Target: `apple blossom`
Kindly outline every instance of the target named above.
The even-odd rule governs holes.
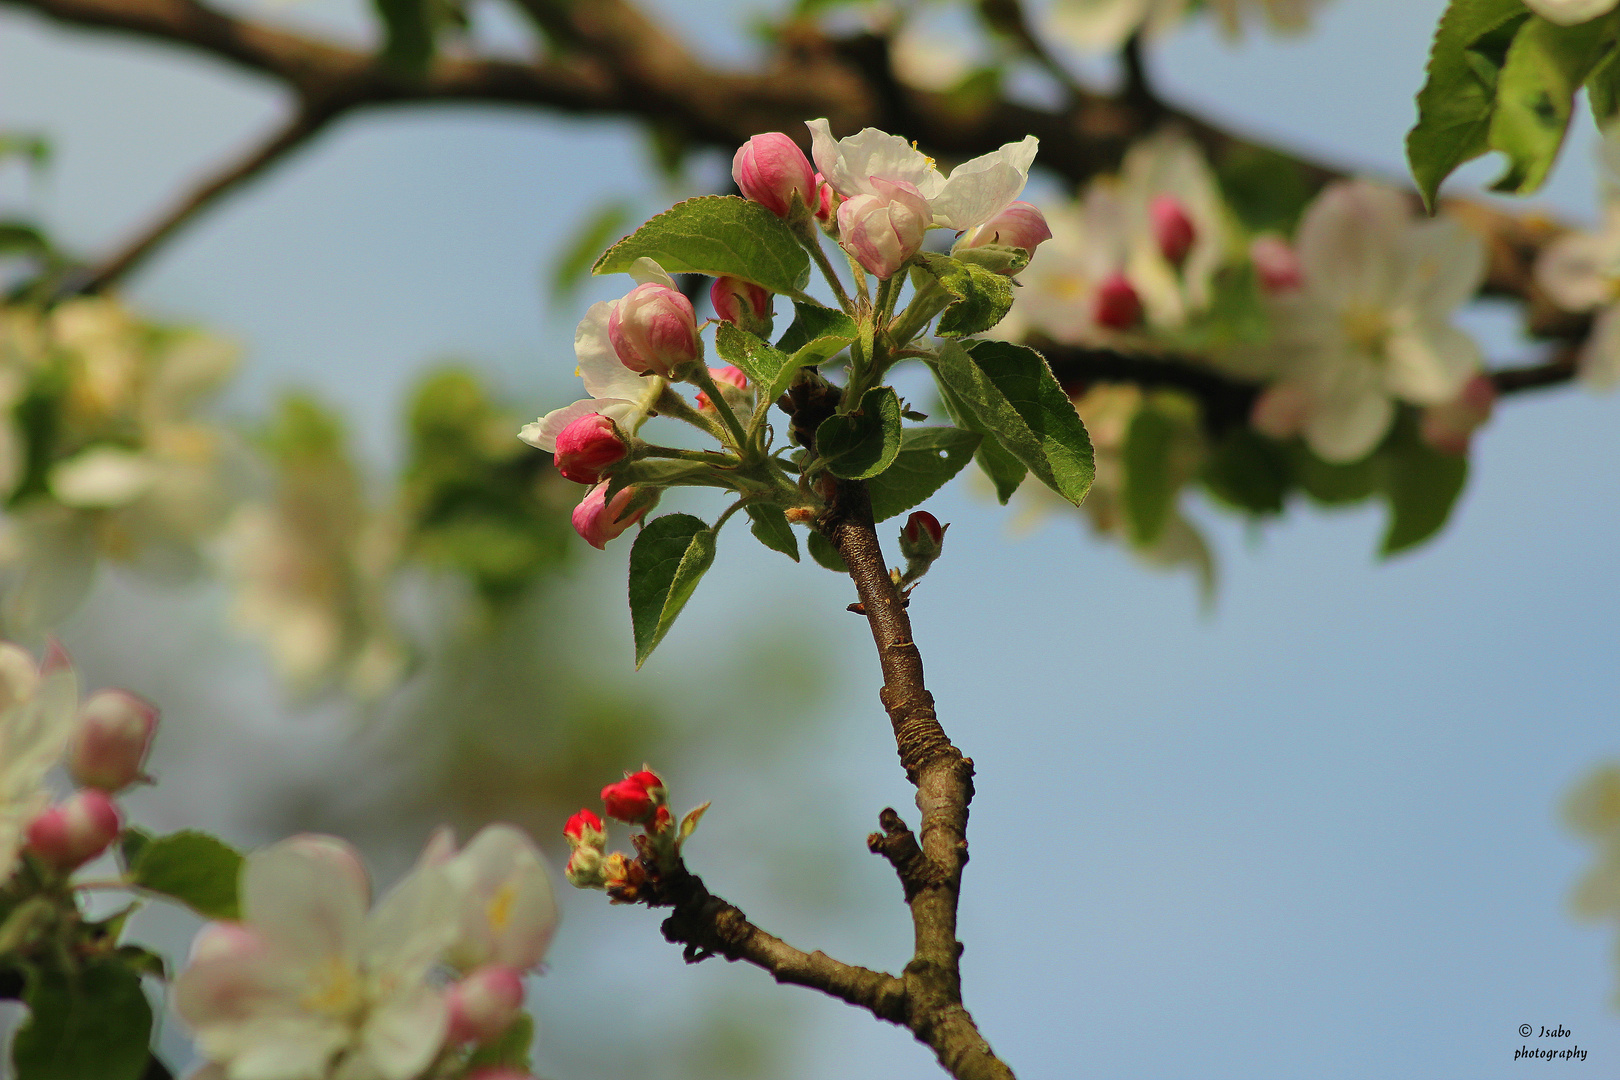
[[[563,477],[576,483],[595,484],[602,480],[606,471],[626,457],[629,451],[627,442],[612,419],[599,413],[590,413],[573,420],[556,436],[555,467]]]
[[[656,491],[650,501],[642,502],[645,498],[645,489],[628,486],[616,493],[610,503],[606,498],[607,482],[594,486],[576,507],[571,516],[572,523],[577,533],[595,548],[604,549],[607,542],[616,538],[640,520],[657,500]]]
[[[68,758],[69,772],[78,785],[116,792],[143,778],[142,768],[158,723],[158,709],[149,702],[122,690],[103,690],[91,696],[82,706]]]
[[[472,972],[492,964],[524,972],[535,967],[542,961],[557,926],[558,909],[548,873],[534,844],[519,828],[497,823],[481,829],[460,852],[442,862],[444,872],[455,891],[459,916],[457,934],[447,948],[447,960],[461,972]]]
[[[626,368],[639,374],[654,374],[667,378],[676,377],[681,370],[701,357],[702,350],[691,300],[671,285],[650,281],[638,285],[617,304],[610,313],[608,325],[609,339],[618,358]]]
[[[48,864],[63,872],[70,871],[101,854],[119,835],[122,829],[122,817],[109,795],[95,788],[85,788],[35,817],[26,828],[27,850]]]
[[[1125,270],[1143,302],[1147,320],[1157,327],[1174,328],[1183,325],[1192,314],[1207,309],[1213,298],[1214,275],[1229,255],[1227,214],[1219,186],[1201,148],[1182,132],[1167,129],[1136,142],[1126,154],[1117,179],[1101,178],[1096,184],[1114,185],[1126,218],[1129,253]]]
[[[1440,405],[1455,399],[1481,365],[1474,341],[1450,323],[1451,314],[1474,294],[1485,274],[1485,249],[1477,237],[1451,219],[1416,221],[1405,195],[1366,180],[1331,184],[1305,211],[1295,240],[1304,279],[1298,290],[1271,298],[1272,341],[1267,347],[1236,351],[1223,362],[1247,376],[1276,379],[1255,407],[1277,433],[1296,420],[1304,440],[1318,456],[1333,463],[1359,460],[1376,446],[1393,423],[1395,399],[1417,405]]]
[[[1119,50],[1133,34],[1159,35],[1176,25],[1197,6],[1189,0],[1058,0],[1052,5],[1048,18],[1052,33],[1083,49],[1113,52]],[[1238,34],[1247,16],[1258,13],[1279,31],[1297,31],[1305,28],[1314,9],[1323,0],[1213,0],[1206,7],[1213,10],[1227,33]]]
[[[736,277],[722,276],[715,279],[710,290],[710,299],[717,317],[757,336],[765,337],[770,334],[772,323],[772,297],[769,291],[758,285]]]
[[[294,837],[247,855],[240,878],[241,924],[206,929],[197,939],[189,965],[173,982],[174,1009],[194,1031],[199,1052],[232,1080],[314,1080],[328,1075],[383,1080],[417,1080],[440,1052],[447,1034],[448,1012],[443,995],[428,978],[455,934],[456,893],[440,866],[420,863],[368,914],[369,888],[353,849],[333,837]]]
[[[930,211],[928,204],[913,186],[903,181],[895,182],[874,178],[871,185],[878,190],[875,194],[860,193],[849,198],[838,207],[839,244],[868,272],[881,279],[891,278],[920,250],[928,227]]]
[[[827,119],[806,122],[812,134],[812,155],[818,169],[837,194],[849,199],[868,194],[885,202],[892,201],[896,183],[905,185],[926,206],[922,227],[948,228],[960,232],[985,224],[1006,209],[1022,191],[1039,144],[1033,135],[956,166],[947,178],[940,174],[933,161],[902,138],[870,127],[842,140],[834,140]],[[840,231],[847,229],[843,207],[838,208]]]
[[[486,1042],[497,1037],[508,1028],[520,1013],[524,995],[524,988],[520,974],[512,968],[500,965],[490,965],[478,969],[450,987],[446,995],[448,1012],[448,1039],[451,1043]]]
[[[948,525],[941,525],[937,518],[927,511],[914,511],[910,515],[900,534],[900,553],[907,559],[921,558],[931,560],[937,557],[942,547],[943,538]]]
[[[605,833],[603,820],[595,812],[585,808],[571,816],[564,825],[564,836],[571,848],[587,847],[601,849],[605,844]]]
[[[1596,311],[1593,327],[1577,358],[1578,377],[1592,390],[1608,390],[1620,385],[1620,284],[1620,196],[1611,191],[1606,204],[1602,226],[1597,232],[1574,232],[1558,238],[1543,251],[1535,266],[1536,281],[1558,307],[1575,312]],[[1618,137],[1610,135],[1611,144]]]
[[[825,227],[830,227],[835,219],[836,210],[842,199],[826,181],[822,173],[816,171],[815,180],[817,187],[817,202],[815,208],[815,217]]]
[[[10,643],[0,643],[0,885],[10,878],[16,868],[26,831],[51,802],[44,782],[48,771],[61,759],[73,734],[77,717],[78,693],[76,676],[65,655],[54,643],[43,665],[37,668],[27,652]]]
[[[1022,249],[1032,256],[1039,245],[1052,237],[1051,229],[1040,210],[1032,204],[1020,201],[1012,203],[991,220],[963,234],[953,246],[953,252],[986,245],[998,245]]]
[[[1089,343],[1107,340],[1117,330],[1100,325],[1094,317],[1098,291],[1104,282],[1124,271],[1130,255],[1128,216],[1117,185],[1093,184],[1080,202],[1045,208],[1043,216],[1054,234],[1041,248],[1041,254],[1018,276],[1024,286],[1007,317],[994,330],[995,335],[1018,341],[1034,330],[1062,343]]]
[[[623,780],[604,787],[601,794],[607,815],[621,821],[643,824],[652,821],[657,809],[663,807],[666,797],[666,790],[660,777],[648,769],[629,775]]]
[[[764,206],[779,217],[790,217],[794,195],[805,207],[814,207],[817,194],[817,182],[809,161],[796,143],[784,133],[773,132],[752,136],[734,155],[732,176],[745,197]]]

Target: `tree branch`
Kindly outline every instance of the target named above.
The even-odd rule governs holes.
[[[962,1003],[956,921],[962,871],[968,859],[966,828],[972,792],[972,763],[951,743],[937,719],[903,601],[888,572],[874,526],[869,496],[863,483],[838,480],[831,506],[815,525],[845,560],[876,644],[884,681],[879,696],[891,720],[901,764],[917,791],[916,802],[921,815],[919,838],[913,838],[891,809],[880,818],[886,832],[876,845],[899,870],[914,924],[914,955],[904,972],[906,1024],[919,1039],[934,1050],[942,1066],[958,1080],[1011,1080],[1013,1073],[993,1052]]]

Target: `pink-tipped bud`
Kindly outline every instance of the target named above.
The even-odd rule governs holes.
[[[640,374],[653,374],[668,378],[676,377],[681,369],[700,358],[702,351],[692,304],[683,293],[656,282],[647,282],[636,287],[613,307],[609,320],[609,338],[620,361],[629,369]]]
[[[606,543],[620,535],[641,519],[656,501],[656,496],[642,505],[632,505],[641,502],[641,489],[629,487],[620,490],[610,503],[606,500],[607,484],[601,483],[592,488],[572,513],[572,523],[579,535],[594,547],[604,549]]]
[[[729,365],[725,367],[708,369],[710,376],[720,388],[727,401],[735,406],[742,401],[742,393],[748,389],[748,381],[746,375],[738,368]],[[696,396],[696,404],[700,410],[710,410],[715,407],[706,392],[700,391]],[[727,385],[739,392],[735,396],[726,390]]]
[[[597,484],[602,480],[605,472],[626,457],[629,451],[628,444],[612,420],[600,414],[594,413],[574,419],[557,435],[554,459],[557,470],[566,479],[583,484]]]
[[[93,788],[85,788],[35,817],[26,828],[26,843],[28,850],[45,862],[61,871],[71,871],[103,852],[121,834],[122,822],[118,809],[106,792]]]
[[[772,297],[769,291],[758,285],[736,277],[722,276],[715,279],[710,290],[711,302],[717,317],[759,337],[769,337],[773,322]]]
[[[666,801],[666,793],[662,780],[653,772],[644,770],[630,775],[623,780],[604,787],[601,793],[606,813],[610,817],[633,824],[647,823],[652,820],[657,810]]]
[[[490,1041],[504,1032],[519,1015],[525,992],[520,974],[512,968],[500,965],[490,965],[478,969],[449,988],[446,998],[449,1020],[448,1040],[454,1044]]]
[[[1265,233],[1254,238],[1249,249],[1250,257],[1261,285],[1267,292],[1276,293],[1286,292],[1299,288],[1303,281],[1300,259],[1292,246],[1282,237],[1274,233]]]
[[[1156,242],[1165,259],[1173,266],[1179,269],[1185,261],[1196,239],[1197,233],[1195,226],[1181,201],[1170,195],[1161,194],[1153,197],[1149,206],[1149,213]]]
[[[732,174],[743,196],[764,206],[779,217],[786,218],[791,215],[793,195],[797,194],[801,203],[813,210],[817,196],[815,173],[804,153],[792,139],[779,131],[753,136],[734,155]]]
[[[842,202],[842,198],[833,189],[820,172],[816,172],[814,177],[818,193],[815,216],[824,227],[830,227],[833,223],[838,205]]]
[[[1292,438],[1302,431],[1310,412],[1312,403],[1308,392],[1294,383],[1277,383],[1269,387],[1258,396],[1251,409],[1250,424],[1257,431],[1273,439],[1284,440]]]
[[[1493,380],[1486,374],[1477,374],[1468,381],[1454,401],[1424,409],[1420,420],[1420,434],[1424,441],[1442,452],[1460,456],[1468,452],[1473,432],[1486,423],[1492,415],[1498,391]]]
[[[942,545],[944,534],[949,525],[941,525],[937,518],[927,511],[914,511],[910,515],[901,532],[901,550],[904,555],[908,547],[917,551],[927,550],[937,554]]]
[[[79,786],[115,793],[143,778],[142,768],[160,716],[155,705],[122,690],[105,690],[92,695],[82,707],[68,760],[70,774]]]
[[[989,245],[1019,248],[1033,255],[1038,245],[1052,238],[1051,230],[1040,209],[1027,202],[1014,202],[994,218],[966,234],[953,245],[953,251]]]
[[[839,243],[866,271],[881,279],[893,277],[920,249],[933,215],[927,202],[912,184],[872,178],[872,183],[882,195],[862,194],[845,201],[838,209]]]
[[[566,823],[563,832],[571,848],[590,847],[598,850],[604,847],[606,840],[603,820],[594,812],[586,807],[570,817]]]
[[[1143,316],[1143,307],[1139,295],[1123,273],[1115,272],[1101,283],[1093,298],[1093,319],[1099,325],[1109,329],[1122,331],[1131,329],[1139,324]]]

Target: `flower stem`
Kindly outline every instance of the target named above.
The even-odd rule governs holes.
[[[750,456],[750,444],[746,433],[706,367],[701,364],[695,366],[689,378],[705,392],[734,440],[733,450],[746,461]]]

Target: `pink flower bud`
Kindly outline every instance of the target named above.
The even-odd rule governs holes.
[[[769,335],[773,319],[771,293],[763,287],[736,277],[721,276],[711,285],[710,296],[712,305],[719,318],[757,336],[764,337]]]
[[[1093,319],[1098,325],[1114,330],[1128,330],[1139,324],[1143,316],[1143,308],[1139,295],[1123,273],[1115,272],[1101,283],[1093,297]]]
[[[729,365],[725,367],[708,369],[710,377],[722,387],[722,393],[726,395],[728,401],[736,401],[731,395],[726,393],[723,387],[729,385],[740,391],[746,391],[748,386],[747,376],[738,368]],[[695,396],[698,409],[707,410],[715,408],[706,393],[701,391]]]
[[[1172,195],[1161,194],[1153,197],[1150,202],[1149,211],[1155,239],[1161,253],[1170,264],[1179,269],[1185,261],[1196,239],[1196,229],[1183,204]]]
[[[1251,409],[1250,424],[1255,430],[1273,439],[1286,440],[1298,435],[1303,429],[1311,408],[1311,399],[1304,389],[1294,384],[1278,383],[1269,387],[1260,394]]]
[[[450,987],[446,995],[449,1023],[448,1040],[455,1044],[490,1041],[505,1031],[518,1016],[524,997],[524,990],[520,974],[512,968],[500,965],[489,965],[479,969]]]
[[[26,828],[26,847],[45,862],[62,871],[70,871],[99,855],[119,836],[122,826],[121,815],[110,797],[100,789],[86,788],[35,817]]]
[[[609,504],[606,499],[607,484],[601,483],[592,488],[572,513],[572,522],[578,534],[595,548],[604,549],[607,542],[619,536],[643,517],[653,502],[633,509],[631,504],[637,500],[640,489],[627,487],[619,491]]]
[[[702,352],[692,304],[683,293],[656,282],[649,282],[637,286],[614,306],[609,319],[609,338],[619,359],[628,369],[641,374],[654,374],[670,378],[688,364],[700,358]]]
[[[913,185],[905,182],[893,182],[874,177],[871,182],[883,195],[861,194],[846,201],[838,207],[839,243],[868,272],[881,279],[892,277],[921,247],[932,216],[927,202]]]
[[[1267,292],[1280,293],[1299,288],[1303,280],[1300,260],[1294,249],[1284,238],[1274,233],[1266,233],[1254,238],[1250,245],[1250,257],[1262,286]]]
[[[830,226],[834,219],[837,208],[842,199],[825,180],[822,173],[816,172],[814,177],[818,192],[818,197],[815,213],[817,220],[824,226]]]
[[[1472,434],[1491,418],[1497,394],[1495,383],[1487,374],[1477,374],[1465,384],[1455,401],[1423,409],[1420,423],[1420,434],[1424,441],[1442,452],[1460,456],[1468,452]]]
[[[817,196],[815,173],[804,153],[792,139],[778,131],[754,136],[739,149],[734,157],[732,174],[743,196],[764,206],[779,217],[790,217],[793,195],[797,194],[806,207],[814,207]]]
[[[142,766],[158,722],[158,711],[154,705],[122,690],[103,690],[90,697],[82,707],[68,761],[70,773],[78,785],[113,793],[119,791],[142,778]]]
[[[565,479],[584,484],[598,484],[602,479],[605,471],[626,457],[629,447],[613,420],[593,412],[572,421],[557,435],[554,459],[557,470]]]
[[[1032,255],[1039,244],[1052,238],[1052,233],[1040,210],[1032,204],[1025,202],[1014,202],[994,218],[967,234],[953,246],[958,249],[992,245],[1020,248]]]
[[[910,514],[901,534],[904,542],[914,545],[926,542],[936,547],[942,544],[943,536],[948,525],[942,526],[935,516],[926,511],[915,511]]]
[[[601,793],[607,816],[630,823],[646,823],[652,819],[658,807],[663,805],[666,795],[662,780],[654,773],[645,770],[628,776],[623,780],[605,787]]]
[[[569,818],[565,825],[563,833],[571,848],[588,847],[599,849],[605,845],[605,832],[602,820],[597,814],[587,808],[579,811]]]

